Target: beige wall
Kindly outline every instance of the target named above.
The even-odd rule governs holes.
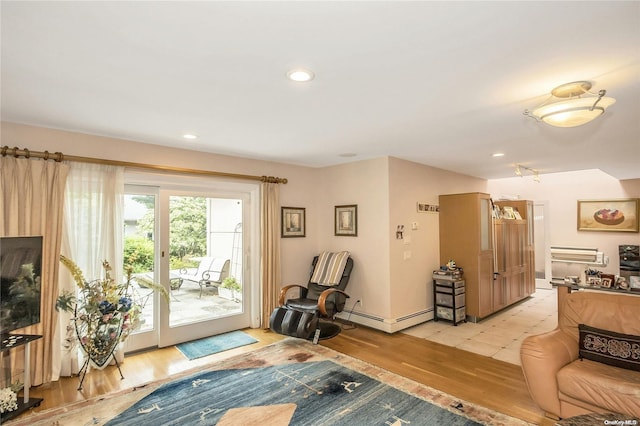
[[[269,175],[297,179],[300,174],[307,174],[310,168],[293,166],[279,163],[246,159],[237,157],[218,155],[148,144],[120,139],[97,136],[29,126],[12,123],[2,122],[1,129],[1,135],[2,145],[15,146],[40,151],[48,150],[50,152],[60,151],[64,154],[100,158],[121,161],[135,162],[185,168],[256,175]],[[180,141],[176,139],[176,145],[179,146]]]
[[[190,151],[116,139],[33,127],[3,122],[0,144],[41,151],[60,151],[66,154],[234,173],[286,177],[290,183],[281,186],[281,206],[306,208],[306,238],[282,238],[282,284],[307,283],[311,257],[323,250],[349,250],[356,264],[348,290],[352,296],[347,305],[348,310],[358,298],[364,302],[355,309],[352,320],[391,332],[428,319],[433,304],[429,283],[431,271],[439,266],[438,214],[417,213],[416,202],[437,204],[439,194],[470,192],[490,192],[496,200],[504,195],[536,200],[547,200],[549,205],[550,237],[552,244],[569,244],[577,246],[596,246],[610,255],[612,265],[618,265],[617,244],[640,244],[640,234],[576,232],[576,199],[640,197],[640,179],[620,182],[598,171],[591,171],[542,176],[540,185],[525,177],[487,181],[395,158],[379,158],[323,168],[312,168]],[[334,237],[334,205],[358,204],[358,237]],[[409,240],[395,240],[396,225],[404,225],[404,234]],[[418,222],[417,230],[410,229],[412,222]],[[405,259],[406,251],[411,252],[411,258]]]
[[[354,260],[354,271],[347,289],[351,297],[347,304],[348,309],[359,298],[363,303],[354,310],[378,317],[387,318],[390,312],[389,289],[389,237],[385,231],[388,221],[389,190],[388,161],[385,157],[354,162],[347,164],[323,168],[322,172],[320,201],[323,211],[323,221],[317,229],[321,241],[320,250],[349,250]],[[334,236],[334,206],[356,204],[358,209],[357,226],[358,237]]]
[[[437,213],[417,213],[417,202],[437,205],[439,194],[465,192],[486,191],[486,180],[466,176],[408,161],[395,158],[389,158],[389,221],[385,231],[389,244],[390,286],[391,310],[388,317],[391,322],[390,328],[394,330],[404,328],[417,320],[432,318],[432,312],[425,312],[433,307],[431,280],[432,271],[439,267],[439,222]],[[395,232],[398,225],[404,225],[404,237],[401,241],[395,238]],[[412,229],[412,222],[417,222],[417,229]],[[405,253],[410,254],[410,258],[405,259]]]

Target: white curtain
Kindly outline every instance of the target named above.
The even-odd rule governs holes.
[[[260,222],[261,228],[261,277],[262,289],[261,324],[263,329],[269,329],[269,319],[272,312],[277,306],[281,284],[280,245],[280,237],[279,233],[280,225],[279,192],[279,183],[263,182],[261,186],[261,204],[260,208],[261,212]]]
[[[23,357],[20,353],[12,357],[15,369],[23,369],[31,372],[31,385],[39,385],[57,379],[57,365],[52,362],[52,355],[58,346],[57,331],[58,316],[54,308],[58,292],[58,282],[57,277],[60,265],[58,260],[62,235],[62,217],[64,190],[68,169],[67,165],[53,162],[24,158],[0,157],[0,236],[43,236],[43,251],[41,277],[41,322],[19,331],[24,334],[36,334],[44,337],[31,343],[31,365],[25,368],[21,365]],[[22,352],[25,347],[20,347],[17,351]]]
[[[106,259],[113,268],[112,277],[120,283],[123,278],[123,220],[122,213],[124,197],[124,167],[71,162],[66,191],[62,253],[76,263],[82,271],[85,279],[91,280],[105,277],[102,262]],[[59,353],[60,376],[67,376],[78,373],[81,362],[75,341],[75,330],[68,328],[71,314],[61,313],[60,328],[63,338]],[[61,289],[76,292],[76,285],[68,271],[63,266],[60,281]]]

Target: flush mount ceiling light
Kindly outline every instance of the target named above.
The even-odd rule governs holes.
[[[313,72],[309,70],[302,68],[296,68],[288,71],[286,75],[289,80],[296,82],[307,82],[313,80],[315,76]]]
[[[185,139],[194,140],[198,138],[197,135],[191,134],[183,134],[182,138],[183,137]]]
[[[596,94],[588,91],[593,85],[587,81],[577,81],[558,86],[551,91],[552,96],[544,103],[531,111],[525,110],[524,115],[546,123],[556,127],[576,127],[587,123],[595,119],[604,113],[606,108],[612,105],[616,102],[614,98],[605,97],[606,90],[601,90]],[[556,101],[554,98],[560,98]]]

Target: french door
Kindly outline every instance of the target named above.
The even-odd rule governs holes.
[[[552,269],[550,256],[549,229],[549,222],[547,219],[549,206],[547,201],[537,201],[534,203],[533,218],[534,223],[535,275],[536,288],[548,289],[552,288],[550,281],[552,277]]]
[[[258,258],[250,255],[252,246],[257,246],[256,207],[257,186],[216,187],[209,182],[203,185],[179,185],[160,182],[155,185],[127,185],[125,189],[124,226],[124,264],[132,268],[132,283],[143,306],[140,316],[140,328],[127,339],[125,351],[129,352],[155,346],[162,347],[250,326],[252,314],[256,309],[251,296],[258,268],[251,264]],[[169,296],[168,301],[136,282],[140,276],[165,286]],[[239,284],[225,289],[224,280],[231,276]]]

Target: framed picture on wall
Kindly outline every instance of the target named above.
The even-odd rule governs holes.
[[[298,237],[306,237],[306,225],[305,208],[295,207],[281,207],[281,237],[285,238]]]
[[[603,231],[626,232],[639,232],[639,199],[619,199],[617,200],[578,200],[577,213],[578,231]]]
[[[343,205],[339,206],[335,206],[335,236],[357,236],[357,205]]]

